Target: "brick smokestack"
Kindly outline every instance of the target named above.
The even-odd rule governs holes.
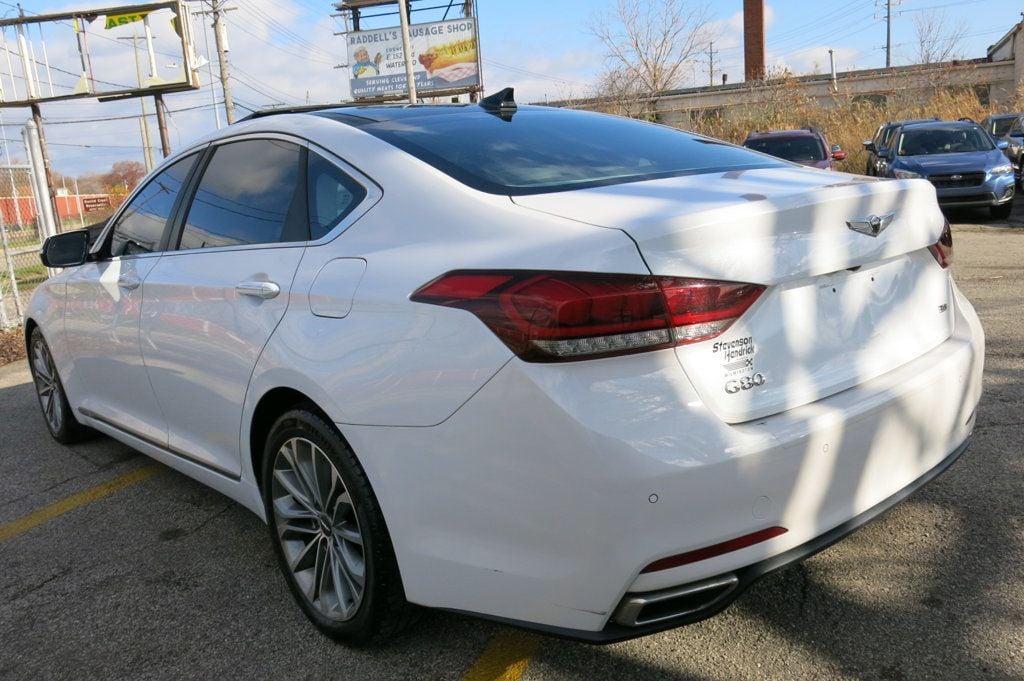
[[[746,82],[763,80],[765,76],[765,47],[764,24],[764,0],[744,0],[744,44],[745,76]]]

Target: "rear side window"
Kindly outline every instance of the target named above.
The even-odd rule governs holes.
[[[179,248],[183,250],[308,240],[303,187],[303,149],[295,144],[278,140],[246,140],[217,146],[204,172],[192,201],[182,232]]]
[[[192,154],[177,161],[153,177],[133,199],[114,226],[111,240],[110,253],[113,257],[153,252],[159,250],[165,227],[179,192],[199,154]]]
[[[881,148],[888,148],[890,142],[895,131],[897,130],[898,126],[890,126],[885,129],[882,136]]]
[[[309,152],[307,177],[308,187],[308,201],[310,225],[310,238],[315,241],[326,235],[362,202],[367,193],[364,187],[351,178],[336,166],[314,152]]]
[[[567,190],[684,175],[781,166],[781,163],[732,145],[671,128],[623,118],[583,112],[523,106],[508,120],[484,111],[460,113],[456,115],[420,115],[380,121],[359,121],[358,117],[328,112],[322,114],[354,125],[433,166],[470,187],[494,194],[519,195]]]

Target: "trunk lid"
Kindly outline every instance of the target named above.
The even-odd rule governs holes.
[[[897,368],[942,343],[953,331],[949,272],[940,268],[926,248],[937,241],[945,224],[930,183],[921,180],[883,181],[822,171],[783,168],[717,173],[513,198],[519,205],[596,225],[624,230],[633,239],[654,274],[763,284],[769,287],[742,317],[720,337],[675,349],[680,363],[708,407],[726,422],[735,423],[756,419],[820,399]],[[891,223],[876,236],[856,232],[845,223],[894,213]]]

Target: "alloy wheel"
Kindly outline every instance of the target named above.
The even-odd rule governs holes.
[[[43,339],[37,338],[32,345],[32,364],[34,381],[44,416],[52,432],[59,433],[64,423],[64,410],[60,384],[52,357]]]
[[[352,618],[358,610],[365,591],[365,566],[364,541],[352,499],[336,466],[320,447],[306,438],[296,437],[284,442],[275,456],[271,486],[273,520],[276,526],[278,538],[293,578],[306,599],[323,616],[336,621],[344,621]]]

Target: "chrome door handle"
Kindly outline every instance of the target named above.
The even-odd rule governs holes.
[[[142,284],[141,280],[136,277],[129,275],[120,275],[117,282],[118,286],[127,290],[133,290],[137,288]]]
[[[273,282],[269,282],[249,281],[240,283],[236,285],[235,290],[240,294],[265,299],[270,299],[274,298],[280,294],[280,286]]]

